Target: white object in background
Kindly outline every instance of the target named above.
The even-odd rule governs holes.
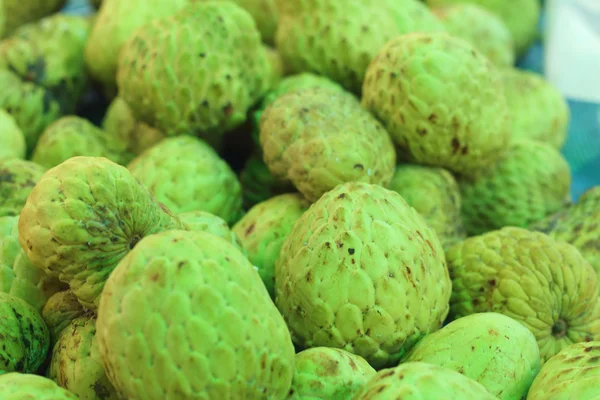
[[[545,78],[555,85],[567,98],[594,103],[600,103],[600,0],[547,0],[547,13],[545,47]]]

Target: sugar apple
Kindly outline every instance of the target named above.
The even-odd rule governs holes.
[[[74,293],[70,290],[66,290],[57,293],[49,298],[42,311],[42,316],[49,330],[51,347],[53,347],[58,340],[62,332],[73,320],[86,315],[86,311],[78,301]]]
[[[18,159],[6,159],[0,161],[0,217],[19,215],[26,202],[28,196],[39,179],[41,178],[45,171],[43,167],[30,161]]]
[[[192,211],[176,215],[182,223],[188,227],[188,230],[206,232],[227,240],[246,256],[246,252],[238,235],[231,230],[225,220],[215,215],[202,211]]]
[[[249,209],[255,205],[279,194],[294,192],[295,190],[292,184],[275,178],[270,172],[260,154],[254,153],[246,162],[239,176],[240,183],[242,188],[243,204],[245,209]]]
[[[4,36],[11,36],[17,28],[21,26],[40,19],[60,10],[66,2],[66,0],[1,0],[0,4],[3,13],[6,17],[4,23]]]
[[[78,396],[60,387],[56,383],[49,379],[38,375],[28,374],[14,373],[0,375],[0,397],[5,400],[78,400]]]
[[[13,117],[3,109],[0,109],[0,141],[2,142],[2,146],[0,149],[0,160],[10,158],[18,158],[23,159],[26,155],[26,144],[24,135]]]

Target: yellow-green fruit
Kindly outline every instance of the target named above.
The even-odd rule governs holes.
[[[536,339],[530,330],[515,320],[498,313],[479,313],[463,317],[452,322],[438,331],[427,336],[415,346],[405,360],[409,362],[418,361],[433,364],[456,371],[480,383],[493,395],[499,399],[514,400],[524,399],[530,386],[540,369],[540,354]]]
[[[493,62],[496,66],[512,66],[515,62],[515,49],[512,34],[502,19],[490,11],[478,5],[477,4],[459,4],[433,9],[434,13],[442,20],[449,34],[463,39],[469,42]]]
[[[258,269],[260,275],[270,295],[274,298],[274,270],[276,261],[279,256],[282,245],[296,222],[311,204],[299,194],[282,194],[260,203],[251,208],[245,216],[233,226],[233,231],[240,239],[243,247],[248,253],[248,258]]]
[[[375,118],[361,107],[359,101],[350,93],[324,88],[312,88],[289,93],[276,99],[262,114],[260,124],[260,139],[263,152],[263,158],[270,171],[276,178],[292,182],[299,191],[310,201],[315,201],[324,193],[341,183],[355,181],[376,184],[386,185],[393,175],[396,159],[395,149],[386,131]]]
[[[241,187],[236,175],[226,162],[222,160],[212,147],[202,140],[191,136],[179,136],[163,140],[140,155],[129,164],[128,168],[133,176],[150,189],[158,201],[164,204],[175,214],[191,211],[207,211],[222,218],[229,224],[235,222],[240,215],[242,204]]]
[[[405,164],[398,166],[392,179],[387,187],[400,194],[409,205],[417,210],[436,233],[445,249],[457,242],[467,237],[461,218],[461,200],[459,187],[453,175],[441,168]]]
[[[0,373],[15,372],[35,373],[45,359],[49,346],[49,332],[40,314],[31,306],[23,300],[0,291],[0,335],[2,342],[0,349]]]
[[[49,298],[42,311],[42,316],[50,332],[50,341],[52,348],[58,340],[63,330],[74,320],[85,315],[86,311],[81,305],[71,290],[67,290],[57,293]]]
[[[24,134],[18,126],[14,118],[7,112],[3,109],[0,109],[0,141],[2,145],[0,148],[0,160],[11,158],[25,158],[26,154],[26,144]]]
[[[284,243],[275,267],[276,302],[290,329],[295,343],[302,347],[322,346],[340,348],[363,357],[376,368],[394,364],[422,337],[440,328],[447,314],[451,287],[442,247],[434,231],[426,224],[425,220],[396,193],[376,185],[354,182],[340,185],[325,194],[299,218]]]
[[[3,0],[0,0],[0,37],[1,39],[4,35],[6,23],[6,17],[4,7]]]
[[[2,0],[0,4],[3,8],[3,12],[5,16],[4,35],[7,36],[12,35],[17,28],[28,23],[38,20],[55,12],[59,11],[66,2],[66,0],[28,0],[24,1],[14,0]]]
[[[363,106],[383,122],[396,144],[407,159],[417,163],[443,167],[455,172],[470,173],[490,167],[506,149],[510,135],[510,122],[500,74],[491,62],[466,41],[446,34],[432,33],[428,34],[410,34],[397,37],[384,46],[370,65],[365,79],[362,102]]]
[[[285,73],[283,62],[282,58],[277,50],[273,48],[268,46],[264,46],[267,56],[269,62],[270,70],[269,74],[270,78],[268,87],[273,88],[277,85],[284,75]]]
[[[122,49],[119,61],[118,78],[119,94],[131,107],[136,117],[168,135],[187,134],[199,135],[211,143],[217,143],[225,133],[243,124],[246,120],[248,110],[260,99],[271,83],[271,67],[266,50],[260,39],[260,35],[251,16],[245,10],[230,2],[191,4],[172,17],[160,19],[141,28],[129,39]]]
[[[19,215],[26,202],[28,196],[38,181],[44,173],[45,169],[37,164],[29,161],[18,159],[7,159],[0,161],[0,217],[9,216],[15,216]]]
[[[511,32],[518,55],[524,53],[536,38],[538,21],[540,13],[540,0],[515,0],[508,2],[505,0],[425,0],[431,7],[437,7],[462,3],[472,3],[487,9],[500,17]]]
[[[109,379],[124,398],[157,399],[260,399],[283,399],[290,389],[294,368],[294,350],[287,327],[270,298],[258,274],[246,257],[227,241],[208,233],[173,230],[150,236],[142,240],[135,249],[124,258],[108,279],[100,304],[97,323],[98,344]]]
[[[72,157],[82,156],[105,157],[119,164],[126,164],[134,157],[126,149],[127,143],[115,140],[102,130],[98,128],[86,119],[75,116],[67,116],[61,118],[50,125],[40,136],[31,160],[48,169],[58,165]]]
[[[479,383],[453,370],[422,362],[411,362],[402,364],[395,368],[380,370],[352,400],[393,400],[397,399],[408,400],[443,399],[462,400],[493,400],[497,398],[492,395]]]
[[[263,160],[260,154],[254,153],[247,161],[239,176],[240,183],[242,187],[243,203],[245,209],[249,209],[253,206],[274,196],[280,194],[294,192],[295,190],[292,184],[275,178],[270,172]]]
[[[473,177],[459,179],[462,199],[462,217],[468,233],[474,235],[508,226],[525,227],[560,209],[570,201],[570,193],[571,177],[569,165],[563,156],[549,144],[523,140],[512,142],[508,150],[494,166]]]
[[[348,400],[365,385],[377,372],[361,357],[340,349],[321,347],[301,351],[296,355],[294,376],[288,400]]]
[[[104,158],[90,157],[73,157],[45,173],[31,192],[21,213],[19,221],[19,241],[33,264],[68,284],[83,305],[96,309],[105,280],[121,259],[145,236],[165,230],[181,227],[181,223],[155,200],[147,188],[126,169]]]
[[[512,122],[512,139],[528,139],[546,143],[558,148],[562,147],[567,137],[570,114],[569,107],[563,95],[550,83],[545,80],[542,76],[532,72],[512,68],[502,70],[504,85]]]
[[[202,211],[192,211],[176,215],[178,218],[190,231],[197,231],[209,233],[219,237],[229,242],[245,255],[246,255],[246,250],[244,249],[241,241],[237,234],[230,229],[226,221],[219,217],[210,213]]]
[[[600,341],[572,344],[550,359],[546,363],[534,381],[526,400],[568,400],[572,399],[583,400],[592,400],[600,397]]]
[[[80,400],[115,400],[120,399],[111,383],[106,376],[96,338],[96,319],[83,317],[73,320],[69,326],[63,331],[53,349],[51,363],[48,373],[48,377],[64,388],[77,395]]]
[[[50,379],[38,375],[15,373],[0,375],[0,397],[4,400],[79,400],[76,395],[60,387]]]
[[[505,228],[482,235],[470,238],[450,248],[446,255],[452,283],[451,314],[455,319],[478,312],[497,312],[508,316],[522,323],[532,331],[538,342],[542,363],[572,343],[594,340],[600,340],[600,302],[598,298],[598,279],[595,271],[572,245],[553,239],[545,234],[518,228]]]

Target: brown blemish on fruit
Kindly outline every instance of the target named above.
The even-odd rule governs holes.
[[[255,223],[253,223],[246,229],[245,234],[247,236],[249,235],[254,231],[255,227]]]
[[[489,329],[488,332],[491,336],[498,336],[498,332],[493,329]]]
[[[457,153],[460,148],[460,143],[456,137],[452,139],[451,144],[453,152],[453,154]]]

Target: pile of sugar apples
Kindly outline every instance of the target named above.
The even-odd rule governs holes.
[[[562,94],[539,75],[514,68],[515,62],[536,39],[540,2],[532,0],[97,0],[91,15],[61,13],[65,0],[0,0],[0,400],[131,400],[322,399],[326,400],[417,399],[589,400],[600,399],[600,188],[591,188],[578,200],[570,198],[571,174],[561,152],[571,115]],[[84,118],[91,106],[102,119]]]

